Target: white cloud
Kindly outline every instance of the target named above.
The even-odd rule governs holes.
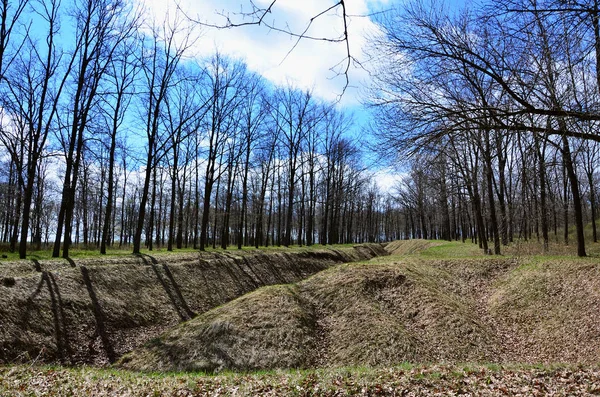
[[[375,173],[375,180],[379,188],[382,192],[394,194],[398,185],[408,174],[401,172],[400,173],[393,169],[389,168],[382,168]]]
[[[205,28],[194,49],[198,56],[206,56],[212,54],[216,48],[225,54],[244,59],[250,68],[276,84],[290,83],[300,88],[313,89],[316,95],[325,99],[334,100],[341,94],[346,83],[345,77],[336,73],[345,70],[346,44],[303,39],[294,47],[296,40],[288,35],[270,30],[264,26],[246,26],[238,28],[226,29]],[[333,5],[334,1],[310,0],[278,0],[266,20],[281,28],[287,27],[296,32],[302,32],[311,18]],[[224,24],[225,18],[219,14],[228,14],[234,22],[246,22],[238,12],[249,12],[250,1],[218,0],[180,0],[179,4],[189,15],[202,21],[214,24]],[[360,17],[387,2],[380,0],[346,0],[347,15],[351,15],[348,27],[350,51],[352,56],[361,59],[366,41],[365,34],[377,28],[368,17]],[[343,33],[343,21],[340,9],[334,9],[315,20],[307,34],[314,37],[339,38]],[[358,104],[358,85],[367,78],[367,73],[359,68],[351,66],[349,74],[351,85],[343,99],[344,104]],[[157,17],[175,10],[175,0],[139,0],[144,2],[149,10]],[[259,6],[267,7],[272,0],[262,0],[254,2]]]

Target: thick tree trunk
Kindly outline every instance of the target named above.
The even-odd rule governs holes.
[[[569,180],[571,189],[575,219],[577,242],[577,255],[581,258],[586,256],[584,232],[583,211],[579,187],[579,183],[572,159],[570,147],[568,139],[565,134],[563,136],[563,157]]]
[[[592,232],[593,242],[595,243],[598,241],[597,236],[597,229],[596,218],[597,214],[596,203],[596,190],[593,176],[593,172],[589,172],[587,173],[589,188],[590,204],[591,214]]]

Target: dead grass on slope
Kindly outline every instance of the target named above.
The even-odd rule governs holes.
[[[151,341],[143,348],[132,354],[126,355],[120,362],[121,367],[148,371],[202,371],[211,372],[225,369],[240,370],[249,370],[274,367],[290,368],[302,366],[314,348],[314,337],[313,332],[315,320],[313,314],[297,292],[297,287],[292,285],[266,287],[238,299],[224,306],[217,308],[175,328],[162,337]]]
[[[161,342],[179,346],[180,352],[206,350],[205,345],[215,343],[225,346],[233,358],[232,365],[207,357],[211,363],[201,368],[258,369],[369,365],[388,366],[403,362],[444,363],[474,362],[479,363],[556,363],[597,364],[600,351],[600,265],[592,259],[520,258],[479,258],[425,259],[420,256],[402,259],[398,255],[365,263],[344,264],[327,269],[291,287],[281,287],[277,290],[261,290],[190,322],[195,324],[184,341],[176,337],[178,331],[171,331],[160,338]],[[139,359],[146,367],[127,366],[134,369],[186,369],[186,365],[162,366],[165,350],[154,349],[154,358]],[[193,329],[206,329],[215,321],[229,323],[231,332],[206,337]],[[281,342],[279,335],[294,335],[307,350],[289,348],[290,341]],[[258,351],[265,351],[265,359],[261,361],[251,355]],[[291,320],[285,316],[291,312],[300,313]],[[283,291],[275,298],[272,291]],[[140,352],[134,352],[132,362]]]
[[[32,362],[105,365],[177,324],[262,286],[295,282],[337,263],[367,259],[379,254],[388,254],[378,245],[330,249],[315,248],[285,252],[250,252],[192,253],[165,255],[92,258],[73,261],[57,260],[4,262],[0,264],[0,363]]]
[[[528,262],[502,278],[489,298],[488,304],[492,315],[505,323],[512,338],[506,342],[510,348],[506,361],[535,363],[540,362],[597,363],[600,356],[600,281],[600,263],[591,259],[565,260],[536,260]]]
[[[435,362],[488,361],[493,357],[493,334],[477,318],[473,309],[474,301],[467,296],[462,296],[453,292],[463,289],[454,285],[461,280],[454,279],[443,269],[430,266],[425,262],[395,262],[386,264],[351,264],[319,273],[301,284],[316,306],[321,308],[331,323],[329,355],[329,365],[387,365],[400,362]]]
[[[459,296],[442,285],[452,282],[450,274],[432,266],[396,262],[384,264],[363,263],[340,265],[322,272],[294,286],[264,288],[207,313],[166,333],[155,341],[125,357],[121,363],[125,368],[150,371],[180,370],[259,369],[352,365],[391,365],[401,362],[488,362],[495,356],[493,334],[478,318],[471,299]],[[217,346],[223,355],[215,355],[213,346]],[[215,329],[220,332],[208,332]]]

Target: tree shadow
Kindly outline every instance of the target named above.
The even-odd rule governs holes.
[[[25,310],[21,311],[20,321],[21,325],[21,329],[25,330],[30,328],[29,322],[31,314],[35,307],[34,299],[42,292],[45,282],[45,278],[42,273],[40,279],[35,289],[27,298],[25,304]],[[42,271],[39,262],[36,260],[32,260],[37,271],[41,273]]]
[[[242,295],[258,287],[255,282],[255,280],[244,271],[240,266],[236,258],[228,253],[222,253],[220,258],[221,264],[220,269],[224,270],[229,276],[233,282],[236,289],[235,293],[237,296]],[[234,269],[234,265],[238,268],[243,275],[242,278]]]
[[[145,254],[140,254],[139,257],[141,258],[145,265],[151,267],[181,320],[182,321],[186,321],[196,316],[196,313],[190,309],[184,297],[178,284],[175,280],[169,267],[165,264],[159,267],[157,259],[152,256]],[[166,280],[162,273],[163,271],[166,278]]]
[[[105,316],[100,305],[98,298],[92,284],[88,269],[84,266],[80,267],[82,276],[92,303],[93,310],[96,323],[96,329],[97,335],[99,335],[103,345],[105,352],[110,363],[114,363],[116,360],[116,355],[106,328]]]
[[[31,260],[33,263],[34,267],[36,271],[41,273],[42,271],[41,265],[39,261],[36,259],[31,259]]]
[[[73,259],[69,258],[65,258],[72,268],[75,268],[76,266],[76,265]]]
[[[195,317],[196,313],[190,309],[185,299],[182,294],[179,286],[175,280],[171,271],[167,264],[162,264],[163,271],[165,272],[177,297],[181,303],[181,307],[185,310],[186,314],[191,318]]]
[[[281,258],[282,263],[288,267],[291,263],[289,258],[284,251],[273,255],[261,254],[259,255],[261,262],[265,267],[268,274],[273,277],[276,283],[283,284],[291,282],[285,277],[284,277],[280,270],[281,264],[277,267],[274,262],[277,258]],[[295,266],[292,266],[292,271],[296,272]]]
[[[61,294],[54,276],[51,272],[46,271],[42,273],[42,277],[45,281],[50,295],[52,311],[54,320],[55,336],[57,345],[57,349],[61,362],[72,362],[73,352],[70,345],[68,334],[67,320]]]
[[[41,274],[40,280],[35,289],[28,297],[25,304],[25,309],[21,317],[21,321],[23,328],[28,330],[31,312],[35,307],[34,299],[39,296],[45,285],[49,293],[56,345],[56,352],[61,363],[68,363],[72,362],[73,352],[70,343],[68,334],[67,317],[64,309],[64,305],[58,285],[54,276],[51,272],[43,270],[40,263],[37,259],[32,259],[36,271]]]
[[[251,278],[253,279],[254,283],[257,288],[262,285],[266,285],[265,281],[263,279],[259,274],[254,271],[252,263],[246,256],[242,256],[242,259],[245,265],[248,269],[251,274],[251,275],[244,271],[243,267],[236,260],[236,265],[237,263],[239,268]]]

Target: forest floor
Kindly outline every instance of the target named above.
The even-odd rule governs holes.
[[[49,396],[86,395],[388,395],[600,395],[600,264],[597,257],[577,258],[558,244],[543,256],[532,243],[509,246],[504,256],[484,256],[474,244],[420,241],[390,243],[385,249],[392,254],[363,262],[335,265],[295,283],[263,287],[183,322],[122,357],[112,368],[42,366],[34,363],[0,366],[0,396],[39,395]]]
[[[82,367],[76,368],[65,368],[30,366],[0,367],[0,395],[13,397],[30,396],[188,396],[549,396],[578,396],[600,395],[600,367],[564,366],[471,365],[403,365],[381,368],[349,367],[344,368],[277,371],[208,375],[199,373],[153,374]]]

